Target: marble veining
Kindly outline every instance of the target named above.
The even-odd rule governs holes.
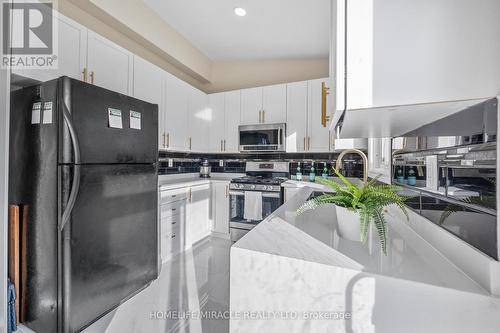
[[[500,325],[500,299],[492,296],[414,231],[410,226],[414,217],[410,211],[410,221],[406,222],[403,213],[391,207],[387,208],[387,221],[389,225],[388,256],[382,255],[376,238],[366,244],[343,239],[338,232],[335,205],[327,205],[297,217],[296,211],[309,197],[313,191],[322,190],[320,185],[309,186],[300,182],[298,192],[270,216],[241,239],[231,248],[230,309],[232,313],[247,313],[258,318],[237,317],[230,320],[230,332],[361,332],[365,333],[436,332],[497,332]],[[295,315],[294,319],[269,317],[269,313],[276,314],[291,313]],[[333,319],[324,316],[333,313],[337,316]],[[287,182],[286,186],[293,186],[293,182]]]

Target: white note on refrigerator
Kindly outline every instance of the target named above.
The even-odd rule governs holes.
[[[52,124],[53,120],[53,103],[51,102],[46,102],[44,103],[43,112],[43,124]]]
[[[31,124],[40,124],[41,116],[41,102],[36,102],[33,104],[32,111]]]
[[[139,112],[134,111],[130,111],[130,128],[133,129],[141,130],[141,113]]]
[[[112,128],[123,129],[122,114],[121,110],[118,109],[108,108],[108,123],[110,128]]]

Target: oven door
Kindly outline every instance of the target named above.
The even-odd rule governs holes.
[[[250,221],[244,219],[245,199],[244,191],[231,190],[229,198],[230,214],[230,227],[245,230],[250,230],[261,221]],[[264,219],[282,205],[282,199],[281,192],[262,192],[262,218]]]
[[[271,124],[247,125],[239,126],[239,150],[243,152],[260,151],[285,151],[284,141],[286,125],[284,124]]]

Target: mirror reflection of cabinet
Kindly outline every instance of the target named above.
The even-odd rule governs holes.
[[[369,138],[368,141],[368,169],[369,177],[373,178],[379,176],[379,181],[386,183],[391,183],[391,177],[392,149],[391,138]]]

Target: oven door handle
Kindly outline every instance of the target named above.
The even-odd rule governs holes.
[[[269,198],[280,198],[281,196],[281,194],[277,192],[262,192],[262,197]],[[244,196],[245,192],[246,191],[231,191],[230,190],[229,195],[238,196]]]

